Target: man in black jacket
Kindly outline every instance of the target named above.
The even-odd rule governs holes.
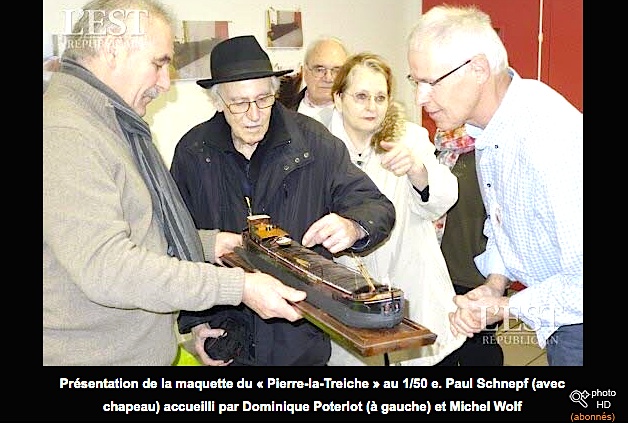
[[[344,144],[314,119],[287,109],[275,100],[280,77],[291,70],[274,71],[268,57],[252,35],[228,39],[216,45],[211,54],[211,79],[199,80],[197,84],[208,89],[217,112],[211,119],[194,127],[185,134],[176,146],[171,171],[198,228],[221,229],[223,237],[232,237],[231,241],[217,243],[217,247],[236,246],[242,242],[240,233],[246,226],[246,216],[253,214],[267,214],[294,238],[328,258],[343,250],[358,252],[370,249],[385,239],[394,225],[395,213],[393,205],[377,188],[367,175],[352,164]],[[210,365],[326,365],[331,351],[329,337],[304,319],[293,323],[283,320],[264,320],[243,304],[238,307],[213,308],[202,313],[182,312],[179,318],[179,328],[182,333],[193,332],[197,352],[204,363]],[[204,350],[206,338],[242,338],[244,347],[234,358],[210,358]]]

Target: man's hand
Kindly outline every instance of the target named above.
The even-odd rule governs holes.
[[[220,232],[216,234],[215,251],[215,262],[223,266],[224,266],[220,256],[233,252],[235,247],[242,246],[242,235],[228,232]]]
[[[449,313],[451,330],[454,336],[461,334],[470,337],[486,328],[487,326],[495,323],[501,320],[508,320],[509,315],[508,310],[508,298],[502,295],[504,291],[489,285],[484,284],[468,292],[464,295],[456,295],[453,299],[458,308],[454,313]]]
[[[210,358],[205,351],[204,346],[205,340],[208,338],[215,338],[219,337],[224,333],[224,329],[213,329],[206,323],[205,323],[194,326],[191,330],[194,340],[194,346],[195,350],[203,364],[210,366],[228,366],[233,360],[226,361],[220,360],[215,360]]]
[[[273,318],[283,318],[292,322],[303,318],[302,314],[288,303],[301,301],[306,298],[306,293],[285,285],[270,275],[259,272],[245,274],[245,280],[242,301],[264,319]],[[225,330],[218,328],[210,328],[209,324],[205,323],[193,327],[191,331],[194,339],[194,348],[203,364],[211,366],[228,366],[233,360],[224,361],[210,358],[205,351],[205,339],[210,338],[217,338],[224,334]]]
[[[331,213],[326,215],[312,224],[303,236],[302,245],[309,248],[321,244],[332,253],[336,253],[344,250],[354,245],[357,240],[364,238],[366,234],[360,225],[354,221],[340,216],[334,213]]]
[[[305,292],[290,287],[285,285],[275,278],[265,273],[258,272],[254,273],[245,273],[245,280],[244,289],[242,300],[246,305],[257,313],[262,319],[275,318],[283,318],[289,321],[293,322],[303,317],[299,311],[289,304],[289,302],[298,302],[303,300],[306,296]]]

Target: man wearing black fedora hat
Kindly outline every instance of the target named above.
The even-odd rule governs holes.
[[[246,216],[253,214],[267,214],[294,238],[328,258],[341,251],[362,252],[370,249],[385,239],[394,225],[395,213],[393,205],[378,189],[368,176],[352,164],[344,144],[314,119],[287,109],[275,100],[280,77],[292,70],[274,71],[268,56],[253,36],[240,36],[225,40],[214,47],[211,54],[211,78],[197,81],[200,86],[206,88],[217,111],[212,118],[190,129],[181,139],[175,149],[171,170],[198,229],[219,229],[233,236],[233,246],[241,242],[240,231],[246,227]],[[326,365],[331,349],[328,336],[307,321],[264,320],[244,305],[208,310],[202,313],[182,312],[179,318],[179,328],[182,333],[193,332],[197,352],[204,363],[210,365]],[[228,328],[225,339],[238,338],[242,349],[231,355],[209,357],[204,350],[206,338],[216,338],[217,329]]]

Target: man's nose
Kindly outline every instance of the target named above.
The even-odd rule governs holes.
[[[333,82],[335,76],[332,69],[325,69],[325,74],[324,72],[323,78],[327,81]]]
[[[415,88],[415,102],[418,106],[422,107],[423,106],[429,101],[430,97],[431,90],[430,89],[422,88],[420,85]]]
[[[256,102],[252,102],[249,104],[249,108],[246,113],[247,117],[252,121],[256,121],[259,119],[260,113],[260,108],[258,107]]]
[[[157,86],[162,92],[166,92],[170,89],[171,85],[169,70],[167,66],[163,66],[160,70],[158,76]]]

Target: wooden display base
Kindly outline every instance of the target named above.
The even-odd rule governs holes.
[[[322,330],[339,343],[363,356],[370,356],[429,345],[435,342],[437,336],[428,329],[405,317],[401,323],[391,329],[366,329],[347,326],[325,312],[304,300],[297,303],[292,303],[303,315],[306,319]],[[253,267],[234,252],[221,257],[222,262],[229,267],[240,267],[249,272],[255,271]]]

